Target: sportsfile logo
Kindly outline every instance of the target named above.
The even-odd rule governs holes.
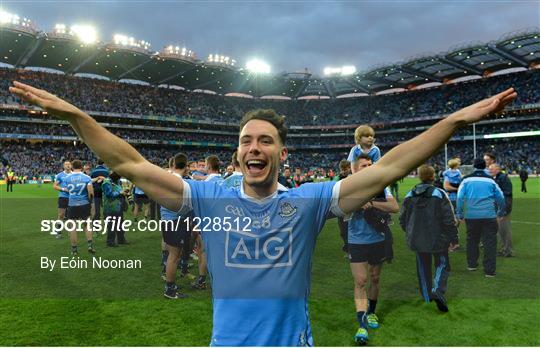
[[[229,267],[244,268],[266,268],[285,267],[292,266],[292,228],[285,228],[287,229],[275,230],[259,235],[253,233],[242,231],[233,231],[227,232],[225,247],[225,265]]]

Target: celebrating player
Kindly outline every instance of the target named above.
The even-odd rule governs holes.
[[[259,110],[246,113],[240,124],[238,156],[244,179],[239,189],[230,189],[214,183],[192,181],[181,182],[174,176],[143,158],[133,147],[101,126],[91,117],[74,106],[47,92],[15,81],[10,91],[26,102],[42,107],[49,113],[68,121],[85,143],[113,170],[131,181],[160,204],[173,211],[193,209],[195,216],[213,222],[201,227],[208,256],[208,268],[212,278],[214,321],[211,345],[292,346],[313,344],[307,304],[310,282],[311,261],[317,237],[330,211],[338,215],[359,210],[374,196],[392,182],[401,178],[432,155],[461,127],[479,121],[494,112],[500,111],[518,95],[510,89],[458,111],[442,120],[420,135],[394,148],[372,166],[338,182],[332,181],[315,184],[305,184],[295,190],[279,191],[277,179],[280,163],[286,159],[288,151],[285,145],[287,130],[284,125],[284,119],[271,110]]]
[[[91,203],[93,200],[93,192],[92,179],[83,172],[83,163],[79,160],[74,160],[72,163],[73,172],[65,177],[63,181],[69,193],[69,197],[67,211],[67,218],[71,220],[86,220],[90,217],[91,209]],[[72,256],[78,256],[78,245],[77,230],[72,231],[70,236]],[[95,253],[93,241],[92,233],[84,223],[84,228],[87,241],[88,252]]]

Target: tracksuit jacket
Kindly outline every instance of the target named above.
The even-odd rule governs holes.
[[[426,253],[432,253],[447,251],[450,242],[457,244],[458,240],[457,229],[455,225],[454,214],[451,202],[445,192],[431,184],[422,183],[415,186],[406,196],[404,200],[400,217],[400,224],[402,228],[406,233],[407,244],[411,250]]]
[[[464,177],[458,189],[456,215],[460,219],[489,219],[505,215],[505,201],[503,193],[493,178],[486,174],[484,170],[478,169],[469,175]]]

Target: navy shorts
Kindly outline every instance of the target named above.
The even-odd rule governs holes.
[[[369,265],[379,265],[383,263],[386,259],[385,246],[385,241],[369,244],[353,244],[349,243],[348,245],[349,259],[351,263],[357,263],[368,262]]]
[[[86,205],[74,206],[68,206],[67,211],[67,217],[68,219],[77,220],[85,220],[90,217],[91,208],[91,204],[84,204]]]
[[[58,208],[61,209],[67,209],[68,207],[69,198],[67,197],[58,197]]]
[[[181,247],[185,244],[187,244],[188,238],[188,233],[189,233],[186,229],[186,225],[182,218],[179,218],[179,220],[162,220],[160,221],[163,239],[166,244],[175,247]]]

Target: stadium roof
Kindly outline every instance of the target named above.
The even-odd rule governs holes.
[[[84,73],[104,76],[112,80],[130,79],[143,81],[155,85],[165,84],[178,86],[191,90],[201,89],[213,91],[220,94],[241,93],[258,97],[271,95],[295,98],[312,95],[333,97],[354,93],[372,94],[394,88],[410,88],[427,83],[447,81],[465,76],[484,75],[505,69],[520,67],[527,68],[540,63],[540,28],[508,35],[500,40],[488,43],[478,43],[454,48],[447,52],[439,55],[417,57],[403,63],[378,67],[348,76],[322,77],[312,76],[308,71],[267,75],[254,73],[221,63],[214,63],[166,52],[152,52],[144,48],[123,46],[112,42],[106,43],[84,44],[75,37],[67,34],[47,33],[31,28],[2,23],[0,27],[0,62],[18,67],[40,67],[58,70],[68,74]]]

